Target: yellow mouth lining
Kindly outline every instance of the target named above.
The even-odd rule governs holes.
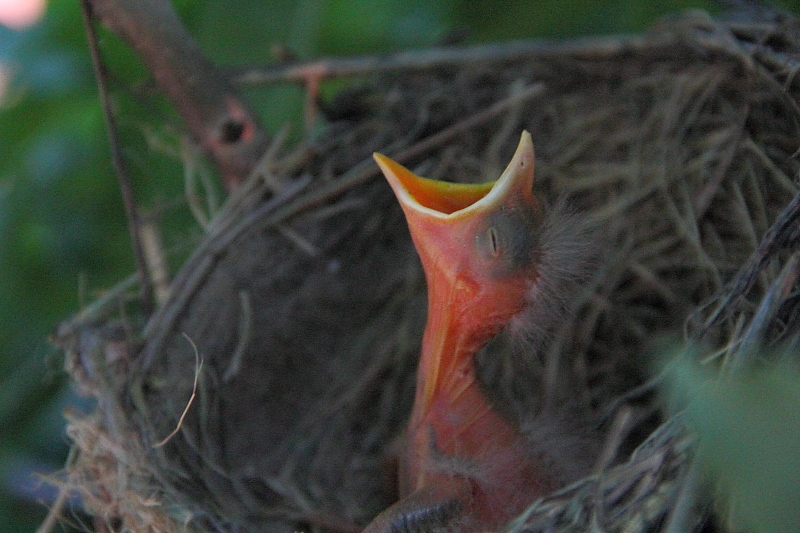
[[[440,181],[414,176],[415,180],[403,180],[403,184],[420,205],[447,214],[451,214],[472,205],[487,195],[495,184],[495,181],[477,184],[465,184]]]
[[[453,183],[435,180],[418,176],[393,160],[381,154],[375,154],[375,159],[389,168],[405,190],[420,206],[448,215],[468,207],[485,197],[492,189],[496,181],[474,184]]]

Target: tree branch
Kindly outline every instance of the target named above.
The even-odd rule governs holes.
[[[580,59],[599,60],[615,57],[625,51],[635,52],[645,48],[649,50],[656,48],[668,49],[675,44],[666,39],[662,42],[640,36],[617,36],[589,37],[567,41],[515,41],[467,46],[449,46],[400,52],[392,54],[373,54],[360,56],[323,58],[306,62],[300,61],[284,62],[262,67],[248,67],[229,69],[230,76],[236,84],[257,85],[284,82],[306,82],[311,78],[323,79],[336,77],[355,76],[402,70],[421,70],[444,66],[458,66],[521,60],[533,58],[563,58],[565,54]]]
[[[89,0],[93,15],[135,49],[152,74],[156,82],[175,106],[195,139],[221,172],[228,190],[235,188],[252,170],[268,144],[268,136],[258,122],[255,115],[233,87],[224,73],[208,60],[184,27],[167,0]]]

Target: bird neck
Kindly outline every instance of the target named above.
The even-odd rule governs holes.
[[[476,383],[474,356],[488,337],[485,331],[479,331],[468,310],[479,287],[465,276],[428,275],[428,315],[417,375],[417,387],[411,426],[419,425],[435,404],[451,409],[469,417],[473,402],[466,402],[465,391]]]
[[[424,336],[418,374],[416,397],[409,427],[410,451],[416,457],[409,463],[417,465],[409,478],[409,489],[414,490],[427,483],[428,471],[438,469],[436,463],[446,458],[458,461],[479,462],[498,450],[519,448],[518,442],[521,438],[513,424],[493,409],[477,380],[474,356],[497,331],[494,321],[475,317],[475,304],[481,302],[480,287],[465,276],[443,281],[437,277],[429,277],[428,321]]]

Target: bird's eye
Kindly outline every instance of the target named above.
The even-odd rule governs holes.
[[[490,226],[487,230],[487,234],[486,234],[488,245],[489,252],[491,256],[495,258],[499,257],[501,253],[501,249],[500,238],[498,231],[494,226]]]
[[[488,262],[487,267],[492,269],[493,276],[504,276],[533,267],[538,253],[541,222],[541,216],[537,211],[530,209],[519,209],[509,208],[495,211],[488,216],[484,226],[477,232],[476,244],[481,255]]]

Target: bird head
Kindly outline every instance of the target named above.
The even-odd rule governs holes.
[[[465,375],[474,380],[474,354],[503,327],[525,308],[527,291],[537,280],[537,237],[542,214],[532,191],[534,152],[530,133],[524,132],[511,162],[497,181],[477,184],[450,183],[421,177],[380,153],[374,156],[399,201],[405,214],[413,241],[421,259],[428,287],[428,315],[420,363],[416,411],[427,412],[438,392],[455,392],[464,386]]]

